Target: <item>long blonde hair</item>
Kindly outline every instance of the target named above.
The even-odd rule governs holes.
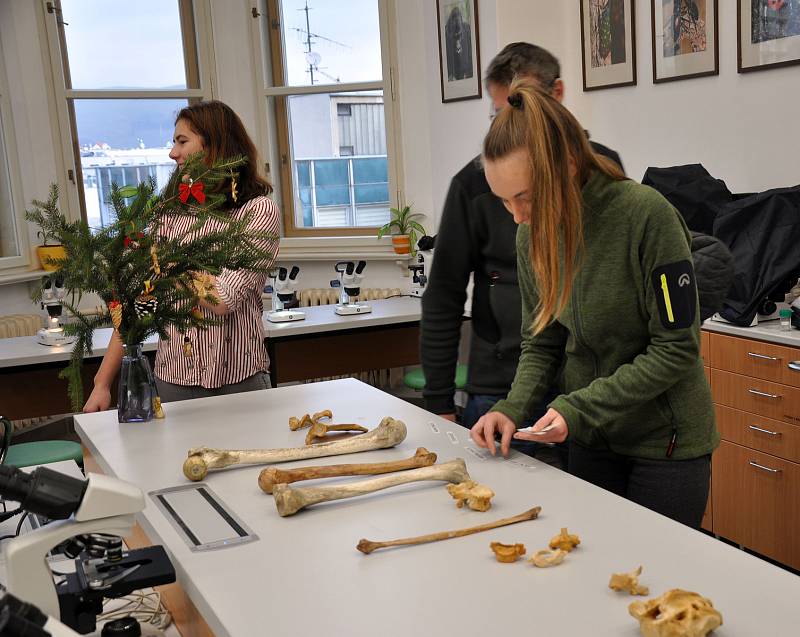
[[[507,107],[503,108],[494,119],[483,145],[483,159],[490,161],[501,159],[519,149],[528,150],[531,189],[530,242],[529,256],[539,293],[539,300],[532,326],[533,333],[538,334],[563,311],[569,299],[583,244],[583,204],[581,190],[593,170],[599,170],[615,180],[627,179],[615,161],[593,153],[585,132],[573,115],[554,98],[527,80],[518,79],[511,84]],[[559,257],[563,255],[563,268]]]

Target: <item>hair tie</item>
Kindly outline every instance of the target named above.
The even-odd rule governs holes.
[[[521,93],[516,93],[514,94],[510,94],[507,99],[508,103],[514,108],[521,110],[523,105],[523,98]]]

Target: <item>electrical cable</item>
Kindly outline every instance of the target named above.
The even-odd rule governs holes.
[[[8,539],[12,539],[18,537],[20,533],[23,524],[29,513],[25,512],[20,519],[14,534],[10,534],[2,536],[0,536],[0,541]],[[18,509],[13,512],[14,514],[22,512],[22,509]]]
[[[172,616],[164,606],[159,592],[153,590],[149,592],[138,591],[126,596],[114,599],[108,599],[104,601],[104,606],[121,601],[127,602],[119,607],[104,612],[97,617],[98,621],[109,621],[123,617],[131,616],[140,621],[162,630],[168,627],[172,622]]]

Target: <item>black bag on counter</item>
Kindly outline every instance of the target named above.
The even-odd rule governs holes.
[[[733,200],[734,196],[723,181],[712,177],[700,163],[662,168],[648,167],[642,180],[642,184],[650,186],[659,191],[683,216],[690,230],[708,235],[713,233],[714,220],[720,209]]]
[[[713,234],[727,245],[733,257],[734,265],[734,279],[720,314],[726,320],[741,326],[749,326],[765,299],[780,297],[789,290],[800,275],[800,185],[789,188],[774,189],[730,202],[719,211],[714,221]]]

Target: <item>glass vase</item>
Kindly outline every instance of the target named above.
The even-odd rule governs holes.
[[[154,377],[148,359],[142,352],[142,343],[131,346],[123,345],[124,352],[119,383],[118,402],[118,422],[146,422],[154,419],[154,409],[153,400],[157,395]]]

